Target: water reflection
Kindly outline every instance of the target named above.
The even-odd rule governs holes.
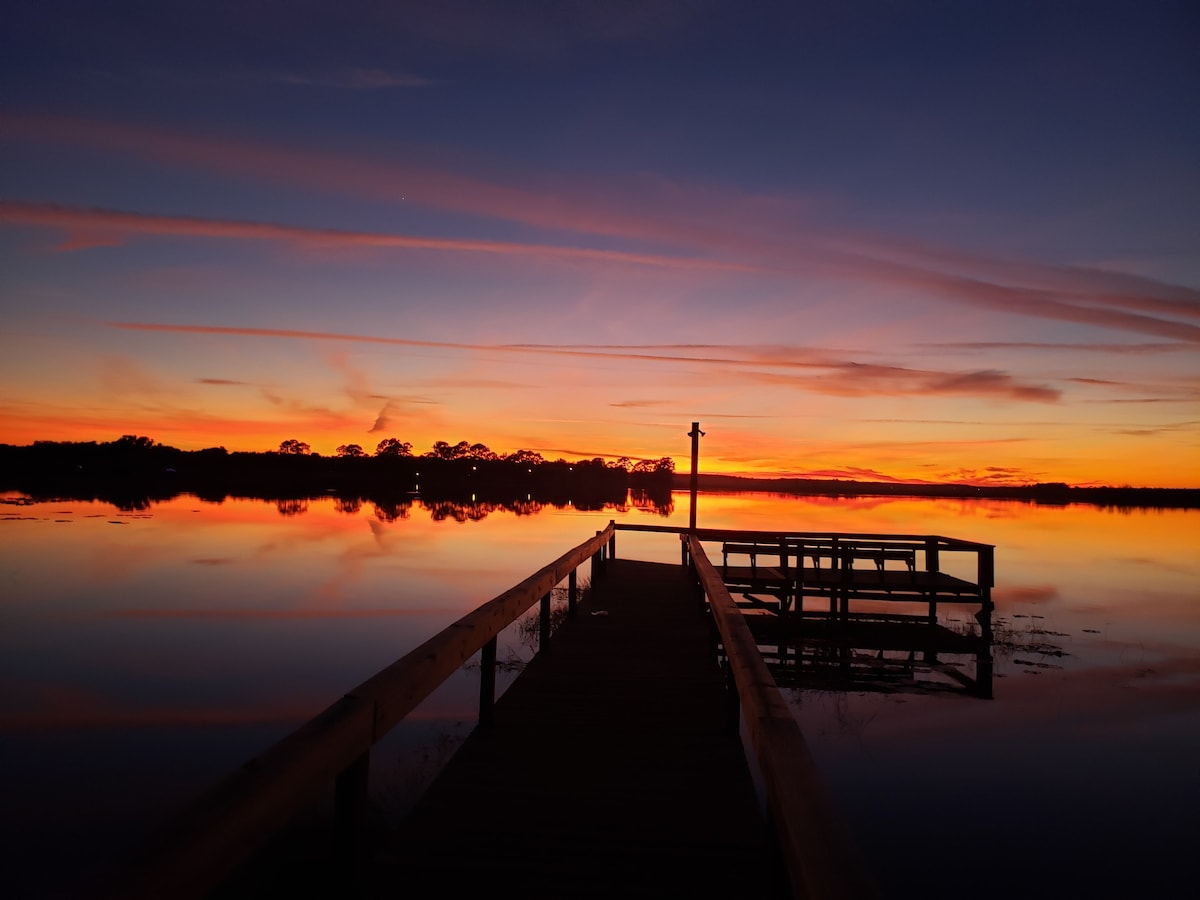
[[[0,790],[9,808],[0,838],[6,871],[21,876],[14,895],[50,895],[48,877],[66,878],[70,863],[85,868],[205,786],[431,635],[600,529],[609,520],[686,525],[687,499],[678,503],[633,495],[596,510],[565,502],[320,496],[284,516],[275,502],[187,497],[117,509],[110,503],[61,499],[0,504],[0,656],[5,662],[5,690],[0,695]],[[898,814],[939,810],[956,824],[939,830],[936,885],[970,884],[973,896],[1186,895],[1200,731],[1200,561],[1196,552],[1200,513],[1194,510],[1115,512],[1080,506],[1053,508],[996,500],[700,495],[701,526],[766,530],[940,534],[997,545],[992,702],[927,684],[955,681],[925,665],[924,648],[855,637],[849,679],[837,684],[845,649],[828,644],[823,658],[771,633],[763,646],[788,647],[781,664],[818,680],[792,694],[797,719],[891,897],[918,896],[930,891],[930,831],[896,826]],[[380,776],[392,769],[405,797],[408,773],[425,773],[473,717],[479,684],[468,670],[381,751]],[[675,563],[679,543],[658,535],[621,533],[619,555]],[[936,658],[975,678],[979,658],[939,647]],[[974,632],[970,611],[939,611],[938,624],[949,631]],[[531,652],[515,628],[499,655],[516,663]],[[875,663],[882,683],[921,689],[872,690]]]
[[[976,627],[961,629],[935,623],[907,622],[857,615],[847,620],[802,620],[796,616],[747,616],[753,635],[778,686],[795,690],[929,694],[956,692],[989,700],[993,695],[993,662],[990,611],[981,610]]]
[[[332,499],[336,511],[349,515],[356,515],[365,503],[373,503],[380,520],[393,521],[408,518],[413,509],[428,511],[436,521],[452,520],[457,522],[478,521],[493,513],[502,511],[522,515],[534,515],[545,509],[592,511],[623,511],[630,507],[666,517],[674,512],[674,496],[669,489],[639,487],[633,488],[584,485],[568,490],[552,485],[538,484],[533,489],[516,493],[490,484],[487,489],[466,484],[459,486],[442,484],[435,490],[397,492],[387,487],[367,493],[347,493],[332,489],[320,494],[299,493],[280,496],[278,492],[258,494],[248,490],[234,495],[225,491],[199,492],[193,495],[167,490],[156,493],[138,493],[115,486],[101,491],[64,491],[53,496],[81,501],[108,503],[125,512],[144,511],[184,496],[194,496],[205,503],[219,505],[240,500],[255,499],[273,503],[281,516],[289,517],[304,514],[312,501]],[[30,497],[21,497],[31,502],[38,502]]]

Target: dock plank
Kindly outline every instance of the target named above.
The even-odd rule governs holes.
[[[485,893],[491,896],[538,897],[787,896],[786,883],[739,744],[726,726],[726,699],[721,675],[710,645],[710,623],[682,566],[612,559],[575,618],[568,621],[496,704],[494,727],[471,735],[415,808],[372,870],[371,896],[390,897],[426,890]]]

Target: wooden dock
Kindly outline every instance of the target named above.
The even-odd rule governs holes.
[[[387,897],[445,890],[450,872],[456,893],[527,898],[711,896],[781,897],[790,895],[773,836],[760,809],[739,739],[729,724],[729,702],[713,648],[712,626],[685,566],[613,559],[575,617],[567,620],[496,705],[492,727],[474,733],[455,755],[376,863],[372,896]]]
[[[326,896],[382,898],[431,891],[519,897],[632,896],[868,898],[876,892],[773,675],[837,669],[861,680],[861,646],[872,648],[874,670],[896,649],[892,625],[919,626],[925,663],[938,665],[934,613],[938,601],[980,604],[981,659],[989,663],[992,547],[933,536],[799,535],[702,531],[611,523],[603,530],[456,622],[362,684],[199,798],[125,869],[106,895],[124,898],[233,898],[318,892]],[[402,825],[383,835],[370,826],[370,748],[472,658],[481,660],[479,724]],[[756,605],[757,622],[729,592],[748,586],[709,562],[703,541],[723,541],[726,550],[778,555],[776,571],[755,570],[751,581],[782,574],[774,611]],[[494,695],[498,635],[536,605],[539,610],[539,652],[499,701]],[[272,840],[332,789],[333,839],[314,852]],[[621,530],[669,533],[683,550],[678,566],[616,559],[616,534]],[[889,631],[862,634],[853,603],[919,599],[929,607],[922,616],[886,615]],[[977,583],[941,575],[939,554],[961,551],[978,556]],[[571,615],[551,639],[551,591],[565,583]],[[822,627],[819,658],[793,650],[789,630],[811,631]],[[832,562],[827,586],[802,565],[816,551]],[[592,586],[581,602],[577,569],[590,562]],[[829,606],[815,621],[803,609],[806,594]],[[876,570],[854,571],[854,559],[876,563]]]

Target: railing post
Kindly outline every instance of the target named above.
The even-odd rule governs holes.
[[[926,539],[925,552],[927,572],[936,572],[940,571],[939,547],[939,539],[935,536],[928,536]]]
[[[548,642],[550,637],[551,625],[551,593],[547,592],[540,600],[539,635],[539,642],[538,653],[548,650]]]
[[[978,584],[982,598],[986,598],[986,602],[990,605],[990,590],[994,583],[994,548],[990,546],[979,547],[977,551],[978,559],[978,569],[977,574]]]
[[[479,704],[478,725],[482,728],[490,727],[493,723],[497,653],[497,637],[493,636],[481,649],[481,678]]]
[[[600,576],[602,571],[603,557],[603,544],[593,554],[591,558],[591,580],[594,585]],[[595,535],[598,537],[603,533],[598,530]]]
[[[610,537],[608,545],[608,556],[611,560],[616,558],[616,531],[614,529]]]
[[[781,537],[779,540],[781,573],[784,581],[781,598],[781,612],[786,612],[790,610],[791,602],[791,580],[789,566],[789,553],[786,538]]]
[[[577,568],[573,568],[568,575],[568,615],[574,616],[577,612],[578,594],[578,583]]]

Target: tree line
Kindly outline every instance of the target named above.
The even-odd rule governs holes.
[[[631,488],[650,493],[665,503],[670,494],[674,463],[669,457],[653,460],[614,459],[550,460],[529,449],[501,455],[478,443],[437,441],[426,453],[415,455],[411,443],[394,437],[380,440],[371,456],[358,444],[341,445],[334,456],[319,455],[303,440],[284,440],[276,450],[262,452],[228,451],[222,446],[186,452],[143,436],[126,435],[113,442],[36,442],[26,446],[0,445],[0,490],[17,490],[33,495],[109,500],[131,508],[186,492],[214,502],[232,496],[279,500],[327,496],[387,503],[404,496],[450,499],[467,503],[533,500],[594,508],[624,501]]]
[[[436,441],[429,450],[419,456],[413,453],[413,444],[391,436],[378,442],[373,455],[386,458],[418,458],[443,461],[460,460],[514,463],[520,465],[542,465],[548,462],[539,452],[521,449],[509,454],[498,454],[486,445],[462,440],[455,444],[444,441]],[[655,459],[638,459],[622,456],[607,462],[598,457],[578,462],[595,466],[603,466],[639,474],[669,474],[675,471],[674,460],[668,456]],[[294,439],[281,441],[277,452],[286,455],[315,455],[308,443]],[[359,443],[338,445],[335,452],[337,458],[364,458],[369,455]],[[571,464],[561,458],[553,462],[559,464]]]

